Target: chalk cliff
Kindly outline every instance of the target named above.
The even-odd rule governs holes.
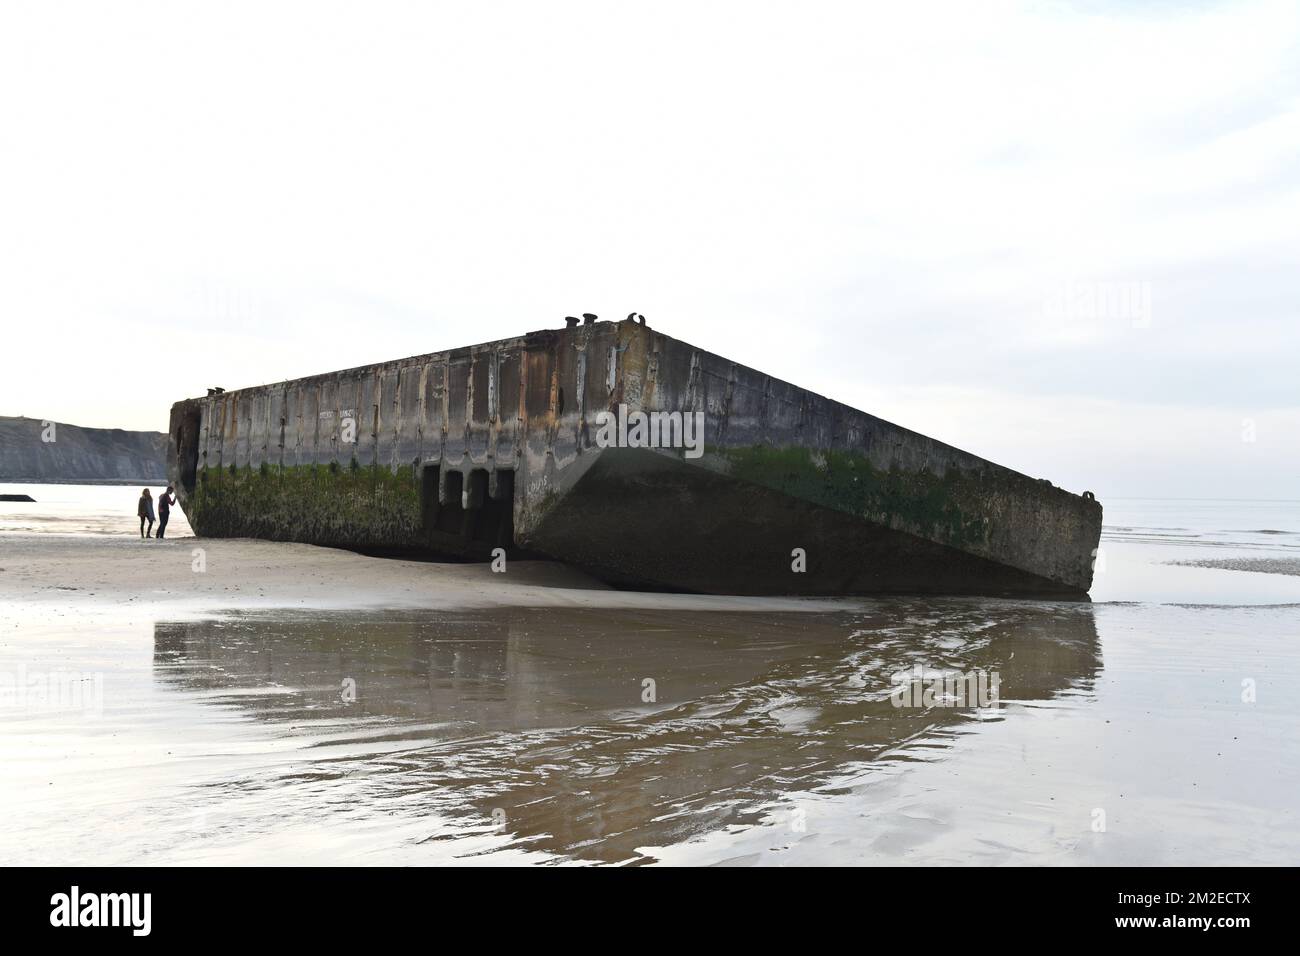
[[[91,428],[55,422],[52,430],[40,419],[0,416],[0,480],[30,482],[120,481],[160,483],[166,477],[166,437],[165,433]]]

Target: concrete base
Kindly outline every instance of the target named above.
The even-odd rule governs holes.
[[[605,449],[559,502],[555,503],[523,542],[535,552],[553,554],[611,583],[646,589],[664,588],[709,593],[826,595],[912,593],[1081,597],[1083,592],[1060,583],[765,488],[743,482],[646,449]],[[795,549],[804,549],[804,571],[796,572]]]

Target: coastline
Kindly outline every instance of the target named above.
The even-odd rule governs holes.
[[[0,536],[0,602],[46,606],[150,607],[159,613],[218,611],[259,608],[308,608],[325,609],[408,608],[438,610],[504,607],[605,608],[691,611],[838,611],[861,603],[853,599],[765,598],[620,591],[563,564],[541,561],[511,561],[502,574],[481,563],[448,564],[376,557],[312,545],[244,539],[197,539],[192,536],[143,540],[125,534],[98,536],[11,533]]]
[[[1220,529],[1295,527],[1290,514],[1133,515],[1105,535],[1091,602],[902,595],[812,600],[619,591],[559,563],[449,564],[376,557],[298,543],[194,537],[178,513],[165,540],[141,539],[130,512],[136,492],[84,487],[0,514],[0,679],[0,758],[10,770],[0,782],[0,861],[238,865],[273,858],[293,865],[392,863],[1007,865],[1281,865],[1300,858],[1300,834],[1290,809],[1300,778],[1293,741],[1300,715],[1290,689],[1300,677],[1294,631],[1300,576],[1187,566],[1178,561],[1291,560],[1300,546],[1293,535]],[[999,675],[1000,702],[989,709],[894,706],[890,682],[915,665]],[[34,681],[41,694],[13,699]]]

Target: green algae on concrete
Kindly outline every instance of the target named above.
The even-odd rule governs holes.
[[[945,543],[965,547],[986,543],[989,530],[988,518],[971,509],[972,497],[989,493],[989,483],[977,472],[970,475],[952,466],[941,476],[927,470],[911,472],[892,467],[885,472],[873,466],[864,454],[844,451],[758,445],[717,449],[715,453],[728,462],[728,475],[896,529],[926,534]]]
[[[199,471],[197,487],[190,499],[189,521],[199,534],[210,536],[249,536],[280,540],[356,546],[419,546],[424,544],[418,482],[413,465],[400,466],[395,472],[385,467],[356,465],[355,461],[349,465],[263,465],[258,468],[204,468]]]

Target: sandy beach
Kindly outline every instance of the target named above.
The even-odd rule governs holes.
[[[453,564],[380,558],[310,545],[242,539],[198,540],[191,537],[135,542],[123,536],[67,537],[8,535],[0,545],[0,601],[88,608],[124,608],[133,603],[159,614],[264,608],[314,608],[335,610],[381,608],[466,609],[492,607],[651,608],[692,612],[736,610],[771,611],[825,610],[857,602],[798,598],[762,598],[649,593],[614,590],[581,572],[553,562],[511,561],[503,572],[493,572],[487,564]]]
[[[660,863],[1099,864],[1294,863],[1300,856],[1294,794],[1300,791],[1300,762],[1292,748],[1300,717],[1291,688],[1300,677],[1300,579],[1287,571],[1300,544],[1279,517],[1240,513],[1240,506],[1117,502],[1090,603],[894,597],[812,600],[615,591],[561,564],[516,561],[497,574],[486,565],[393,560],[292,543],[194,538],[181,520],[168,540],[141,540],[115,510],[121,489],[38,488],[37,505],[6,504],[0,518],[0,755],[9,770],[0,784],[0,861],[37,863]],[[890,697],[897,675],[917,666],[998,675],[1000,699],[987,709],[899,708]]]
[[[811,611],[862,607],[861,599],[763,598],[638,592],[613,589],[578,570],[551,561],[511,561],[502,574],[481,563],[446,563],[371,557],[339,549],[248,539],[195,539],[182,511],[176,509],[166,540],[141,540],[128,512],[135,498],[132,487],[9,484],[6,490],[33,495],[37,502],[0,505],[0,601],[68,603],[117,609],[132,604],[189,613],[244,608],[467,608],[500,606]],[[1184,504],[1181,519],[1158,512],[1180,504],[1135,500],[1113,504],[1090,597],[1092,602],[1222,603],[1248,605],[1300,603],[1300,582],[1290,580],[1300,567],[1300,532],[1250,527],[1287,522],[1292,504],[1261,505],[1288,516],[1270,520],[1238,502],[1220,505],[1227,513],[1201,513],[1207,505]],[[1157,510],[1159,527],[1142,527],[1133,511]],[[1203,530],[1168,528],[1180,522]]]
[[[1223,569],[1269,574],[1300,575],[1300,559],[1294,558],[1226,558],[1224,559],[1206,559],[1174,563],[1182,566]]]

